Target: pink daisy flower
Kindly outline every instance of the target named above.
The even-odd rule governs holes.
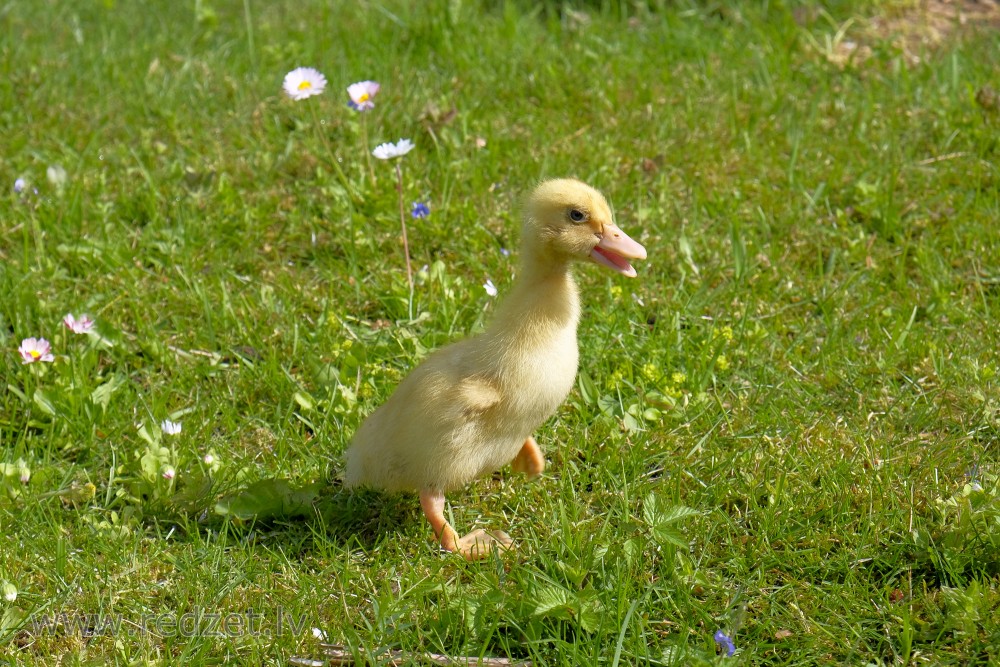
[[[50,362],[54,361],[54,356],[51,352],[51,347],[49,342],[43,338],[35,338],[31,337],[23,340],[18,350],[23,360],[23,364],[28,364],[38,362]]]
[[[373,81],[363,81],[352,84],[346,88],[350,98],[349,106],[358,111],[363,111],[375,108],[372,99],[380,91],[380,84]]]
[[[94,327],[94,322],[90,317],[85,314],[78,319],[77,320],[73,314],[67,314],[63,319],[64,325],[76,334],[86,334],[91,332]]]

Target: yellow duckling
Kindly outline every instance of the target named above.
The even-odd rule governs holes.
[[[394,394],[362,423],[346,453],[346,486],[369,486],[391,491],[409,490],[419,493],[422,508],[443,548],[473,560],[512,544],[506,533],[478,530],[460,538],[444,517],[445,494],[513,462],[513,470],[535,476],[542,472],[545,460],[531,433],[556,411],[572,388],[578,365],[577,327],[580,315],[578,290],[571,272],[572,261],[588,259],[631,278],[637,276],[628,259],[646,259],[646,250],[616,226],[609,205],[600,192],[573,178],[544,181],[529,198],[523,230],[520,273],[507,298],[499,305],[494,320],[484,332],[435,351],[400,383]]]

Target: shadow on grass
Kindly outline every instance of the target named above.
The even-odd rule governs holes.
[[[388,494],[368,489],[345,489],[337,478],[305,483],[283,478],[266,478],[229,492],[215,500],[211,482],[194,486],[179,493],[169,502],[169,511],[190,518],[197,516],[199,524],[206,525],[228,523],[228,529],[236,534],[266,531],[271,539],[287,536],[289,544],[297,544],[295,551],[311,551],[304,543],[321,540],[346,548],[353,544],[367,550],[375,547],[383,537],[397,533],[401,529],[419,519],[419,503],[415,496],[406,494]],[[185,521],[181,519],[177,524],[183,530]],[[311,536],[303,541],[303,532]]]
[[[397,534],[402,527],[420,521],[419,502],[413,494],[387,494],[371,489],[345,489],[337,481],[327,486],[316,500],[314,517],[322,522],[323,535],[338,543],[356,540],[364,549],[372,549],[384,536]]]

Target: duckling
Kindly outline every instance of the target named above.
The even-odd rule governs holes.
[[[477,530],[460,538],[444,517],[445,493],[461,488],[479,476],[489,474],[512,462],[512,469],[534,478],[544,470],[544,456],[531,433],[553,414],[572,389],[578,366],[577,328],[580,315],[579,294],[570,267],[575,260],[589,260],[630,278],[638,275],[628,259],[646,259],[646,249],[616,226],[609,204],[597,190],[575,179],[556,179],[540,183],[528,200],[522,236],[520,272],[506,299],[500,304],[490,325],[481,333],[434,351],[403,380],[389,399],[366,419],[356,433],[346,453],[345,486],[371,486],[389,491],[416,491],[419,495],[421,507],[442,547],[472,560],[509,547],[513,541],[502,531]]]

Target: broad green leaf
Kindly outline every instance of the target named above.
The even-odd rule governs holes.
[[[303,392],[295,392],[292,397],[298,405],[305,411],[312,411],[315,407],[315,400],[307,394]]]
[[[680,532],[662,525],[652,526],[651,533],[655,541],[660,544],[672,544],[679,547],[684,548],[689,546],[688,542]]]
[[[578,386],[582,397],[585,403],[592,405],[596,404],[600,398],[600,394],[595,384],[586,371],[580,371],[578,375]]]
[[[116,374],[91,392],[90,398],[93,403],[100,406],[104,411],[108,408],[112,394],[125,383],[125,377],[120,374]]]
[[[555,610],[563,609],[569,606],[571,601],[571,593],[566,589],[560,586],[552,584],[542,587],[535,593],[536,603],[534,611],[534,615],[549,615]]]
[[[277,478],[270,478],[259,481],[240,491],[227,495],[215,505],[216,514],[231,516],[236,519],[245,520],[257,519],[261,520],[282,517],[304,516],[312,513],[314,502],[318,496],[320,484],[315,483],[299,488],[293,487],[288,480]]]
[[[36,405],[45,413],[51,416],[56,415],[56,408],[50,395],[45,391],[40,388],[34,392],[33,398]]]
[[[665,523],[671,523],[692,517],[701,515],[700,511],[684,506],[676,505],[668,508],[660,514],[660,522]]]
[[[152,446],[158,445],[159,439],[158,437],[154,438],[145,424],[140,424],[137,430],[137,433],[140,438],[148,444]]]
[[[623,415],[623,420],[626,430],[631,431],[636,431],[640,429],[640,426],[637,419],[632,415],[627,413]]]
[[[170,453],[169,449],[153,444],[148,447],[143,455],[140,459],[140,466],[147,479],[153,479],[160,475],[162,467],[170,463]]]
[[[14,605],[6,604],[2,614],[0,617],[0,632],[4,633],[13,632],[24,622],[23,617],[23,613]]]
[[[598,406],[602,413],[611,416],[617,414],[620,409],[619,401],[612,395],[601,395],[598,400]]]
[[[600,607],[598,604],[585,605],[578,615],[578,621],[582,629],[587,632],[594,632],[599,628],[601,620]]]
[[[683,520],[701,514],[696,510],[683,506],[677,505],[663,508],[658,498],[653,494],[648,494],[643,500],[643,520],[647,525],[654,540],[660,545],[671,544],[683,548],[688,547],[688,542],[682,532],[672,525]]]
[[[11,393],[19,397],[21,401],[26,403],[28,399],[24,393],[17,387],[11,384],[7,384],[7,390]]]

